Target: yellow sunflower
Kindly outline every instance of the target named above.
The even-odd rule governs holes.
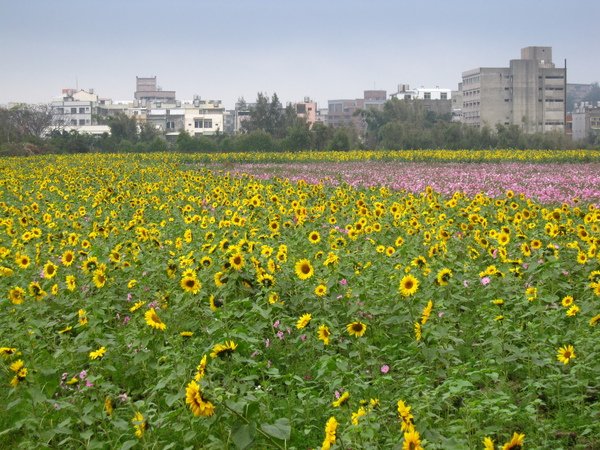
[[[154,308],[150,308],[145,314],[145,320],[148,325],[153,328],[156,329],[163,331],[167,328],[166,324],[162,322],[160,318],[157,314]]]
[[[400,282],[399,288],[399,292],[400,292],[402,296],[407,297],[414,295],[417,291],[419,286],[419,280],[411,275],[409,274],[404,276]]]
[[[302,260],[297,261],[295,265],[295,272],[300,280],[305,280],[309,278],[314,275],[314,270],[309,260],[305,259],[300,259]]]
[[[306,327],[311,320],[312,318],[311,314],[306,313],[301,316],[298,320],[296,324],[296,328],[298,329],[302,329]]]
[[[185,291],[193,294],[197,294],[200,290],[202,286],[200,282],[196,277],[192,276],[185,276],[181,279],[180,284],[181,288]]]
[[[318,339],[322,341],[323,341],[324,345],[329,345],[331,333],[327,325],[323,324],[319,326],[318,333]]]
[[[574,352],[574,347],[571,345],[566,345],[564,346],[559,348],[557,352],[557,358],[558,360],[566,365],[567,364],[573,359],[576,357],[575,350]]]
[[[233,341],[230,340],[223,343],[216,344],[213,349],[210,355],[213,359],[214,358],[227,355],[233,353],[237,347],[237,344]]]
[[[360,337],[364,335],[366,331],[367,327],[367,325],[361,322],[357,321],[351,323],[346,326],[347,331],[350,336]]]
[[[524,440],[525,438],[525,434],[514,432],[512,437],[511,440],[506,443],[502,446],[502,450],[521,450],[523,447]]]
[[[197,416],[209,417],[213,415],[215,410],[214,405],[210,402],[205,400],[202,395],[200,388],[196,381],[193,380],[189,382],[186,388],[186,404],[188,404],[194,416],[199,417]]]

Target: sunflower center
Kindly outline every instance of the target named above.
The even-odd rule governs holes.
[[[304,264],[301,266],[301,270],[303,274],[307,274],[310,273],[310,267],[306,264]]]

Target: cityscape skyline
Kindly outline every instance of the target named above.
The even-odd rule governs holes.
[[[95,89],[98,94],[116,101],[133,99],[136,76],[156,76],[164,90],[176,90],[178,99],[191,100],[196,93],[206,99],[219,99],[230,108],[240,96],[252,103],[258,92],[277,93],[281,101],[299,101],[307,96],[324,106],[328,99],[359,97],[365,89],[383,89],[393,93],[398,84],[456,89],[463,71],[478,67],[499,67],[511,59],[519,59],[518,49],[530,45],[552,46],[557,68],[567,59],[569,84],[599,81],[600,61],[593,57],[593,42],[600,42],[600,31],[593,21],[600,13],[600,5],[575,0],[566,10],[557,0],[524,2],[509,0],[497,5],[469,0],[441,3],[429,0],[416,4],[386,1],[365,2],[360,0],[319,2],[312,0],[290,4],[273,0],[233,0],[220,3],[180,1],[169,4],[169,10],[156,0],[121,3],[112,0],[84,6],[72,0],[48,3],[42,1],[10,2],[2,0],[0,4],[0,58],[5,69],[0,72],[0,104],[12,102],[42,103],[59,96],[63,88]]]

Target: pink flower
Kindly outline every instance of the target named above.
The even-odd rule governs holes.
[[[132,295],[133,294],[129,293],[127,295],[127,301],[131,301],[132,299]]]
[[[381,373],[386,374],[388,373],[390,369],[388,365],[387,364],[383,364],[385,365],[382,365],[380,369]]]
[[[347,279],[343,278],[345,279],[340,280],[340,285],[345,286],[347,285]]]
[[[280,325],[280,320],[276,320],[273,325],[274,328],[278,328]]]
[[[89,381],[90,380],[86,380],[86,387],[92,387],[95,385]]]
[[[82,370],[79,375],[79,378],[82,380],[87,377],[87,372],[86,370]]]
[[[305,342],[303,341],[305,341],[307,337],[306,334],[304,334],[300,336],[301,341]]]
[[[486,276],[482,278],[481,279],[480,281],[482,285],[487,286],[491,281],[490,277]]]
[[[270,347],[270,339],[268,338],[266,339],[265,340],[265,346],[266,348]]]
[[[463,285],[466,289],[469,285],[469,281],[467,280],[463,280]]]
[[[281,330],[277,332],[276,336],[281,340],[285,339],[284,338],[284,334]]]

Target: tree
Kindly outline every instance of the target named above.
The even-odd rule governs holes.
[[[8,109],[0,109],[0,124],[1,130],[0,135],[0,139],[6,143],[29,141],[41,138],[52,128],[53,120],[53,113],[50,105],[30,105],[20,104]]]
[[[106,121],[111,130],[111,136],[118,140],[127,140],[134,142],[138,140],[137,126],[137,122],[135,118],[127,116],[124,112],[118,112],[116,115],[109,117]]]

